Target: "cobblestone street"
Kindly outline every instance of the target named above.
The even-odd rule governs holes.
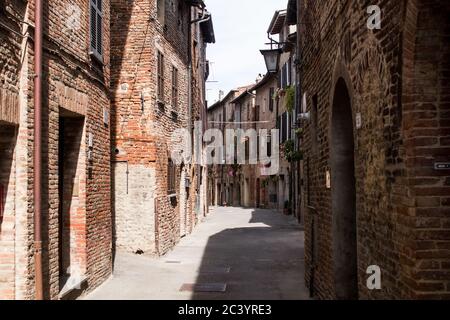
[[[114,274],[110,280],[86,298],[94,300],[99,299],[253,299],[308,299],[308,293],[304,286],[303,232],[294,219],[273,211],[219,207],[188,237],[184,238],[174,250],[159,259],[149,257],[126,254],[117,254]],[[196,292],[210,290],[214,292]],[[184,285],[184,291],[180,291]]]

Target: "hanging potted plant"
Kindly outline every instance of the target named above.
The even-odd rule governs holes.
[[[294,109],[295,105],[295,89],[293,86],[289,86],[286,90],[286,110],[290,113],[292,113]]]
[[[291,163],[291,162],[295,162],[299,161],[303,159],[303,154],[299,151],[295,150],[295,144],[293,140],[287,140],[283,145],[283,153],[285,157],[286,160]]]

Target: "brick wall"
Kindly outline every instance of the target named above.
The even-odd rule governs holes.
[[[60,212],[71,211],[71,233],[76,233],[70,248],[70,262],[80,264],[87,279],[84,289],[92,290],[111,274],[110,160],[110,143],[108,123],[104,123],[103,113],[109,109],[109,1],[103,1],[103,65],[89,56],[89,8],[87,2],[81,1],[49,1],[44,4],[44,36],[43,145],[43,217],[42,230],[43,234],[44,298],[58,299],[61,288],[60,279],[64,272],[60,268],[60,247],[59,226]],[[13,289],[7,297],[19,299],[34,299],[33,214],[33,129],[34,125],[33,84],[33,42],[26,38],[22,39],[10,33],[6,41],[2,41],[2,48],[8,48],[9,43],[13,44],[13,51],[1,57],[10,57],[7,64],[9,69],[1,68],[0,76],[10,85],[15,81],[15,91],[18,95],[19,113],[15,116],[19,125],[15,147],[15,218],[14,253],[15,271]],[[77,150],[68,159],[68,163],[77,163],[78,180],[74,179],[72,192],[64,188],[66,195],[60,198],[59,181],[60,163],[59,159],[60,123],[61,117],[77,117],[81,128]],[[33,24],[34,18],[34,2],[9,1],[8,10],[10,14],[8,20],[1,16],[3,21],[15,21],[14,28],[22,32],[21,19]],[[86,159],[86,143],[88,134],[93,134],[92,163]],[[63,198],[70,198],[72,193],[72,206],[61,208]],[[68,173],[66,184],[74,175]],[[20,59],[21,64],[13,64]],[[27,28],[30,34],[34,30]]]
[[[169,198],[167,178],[168,172],[168,160],[177,145],[170,140],[171,135],[177,128],[188,128],[188,70],[187,63],[188,8],[184,2],[166,1],[164,25],[157,18],[157,1],[136,1],[132,7],[128,1],[114,0],[112,4],[113,15],[112,30],[115,36],[112,42],[112,62],[114,69],[112,76],[113,103],[112,124],[113,147],[116,151],[113,161],[117,163],[114,170],[115,200],[114,212],[115,226],[115,245],[118,250],[136,251],[141,250],[148,254],[164,254],[180,240],[180,226],[182,215],[187,211],[187,226],[183,229],[192,230],[191,206],[184,192],[181,170],[184,170],[183,175],[192,175],[187,166],[177,168],[176,187],[179,191],[175,198]],[[157,104],[157,54],[159,50],[164,56],[164,105]],[[172,81],[171,74],[173,65],[178,69],[179,86],[178,107],[172,105]],[[128,163],[128,176],[126,172],[126,163]],[[127,182],[129,193],[125,193]]]
[[[374,2],[382,8],[382,29],[373,31],[366,27],[368,16],[364,3],[347,1],[341,2],[329,0],[324,6],[312,1],[299,1],[300,20],[306,23],[299,25],[301,40],[299,44],[303,53],[300,69],[302,76],[302,91],[307,94],[310,112],[314,94],[318,99],[318,124],[314,131],[308,123],[303,138],[305,153],[305,185],[303,199],[310,199],[304,203],[306,239],[306,280],[319,298],[332,298],[336,296],[333,247],[334,238],[331,200],[332,190],[326,188],[326,172],[330,170],[332,105],[335,86],[339,79],[344,79],[350,93],[354,131],[355,154],[358,290],[360,298],[391,298],[448,297],[448,288],[445,283],[448,240],[448,225],[444,216],[448,207],[445,196],[448,192],[445,183],[448,172],[433,171],[433,162],[446,157],[445,146],[446,129],[445,96],[441,91],[446,82],[445,75],[438,71],[445,67],[444,39],[438,36],[446,28],[435,21],[442,21],[438,12],[448,10],[448,6],[439,1],[421,1],[419,6],[414,1],[400,2]],[[366,267],[376,264],[382,269],[382,290],[369,291],[366,286]],[[423,20],[416,20],[419,10],[424,13]],[[361,127],[356,127],[356,118],[361,115]],[[434,23],[425,25],[425,18]],[[436,91],[427,91],[427,84]],[[317,140],[317,153],[313,147]],[[442,61],[436,68],[435,61]],[[420,156],[416,156],[417,152],[425,152]],[[314,257],[315,269],[311,269]],[[426,36],[429,41],[421,43]],[[419,76],[422,71],[427,76]],[[313,228],[316,234],[313,240]]]
[[[0,297],[4,299],[14,299],[15,295],[15,275],[14,271],[15,257],[14,247],[15,233],[15,185],[16,181],[15,172],[15,156],[16,130],[16,126],[0,124],[0,153],[2,156],[0,162],[0,262]]]

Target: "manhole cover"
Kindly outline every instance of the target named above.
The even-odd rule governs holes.
[[[195,284],[186,284],[186,283],[181,286],[180,291],[199,292],[225,292],[227,287],[228,286],[224,283],[215,283]]]
[[[230,273],[231,267],[220,267],[216,268],[207,268],[198,270],[199,273],[202,274],[225,274]]]

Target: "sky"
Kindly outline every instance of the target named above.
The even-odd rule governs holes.
[[[208,45],[207,58],[210,62],[210,75],[207,85],[207,94],[208,106],[219,100],[219,90],[227,94],[229,90],[242,86],[253,84],[259,74],[266,74],[266,69],[263,57],[258,50],[270,47],[264,44],[269,41],[267,37],[267,30],[275,11],[286,8],[288,0],[204,0],[208,11],[212,14],[216,43]]]

